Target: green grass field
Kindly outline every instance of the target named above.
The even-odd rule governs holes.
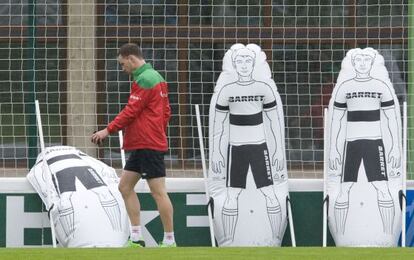
[[[394,260],[407,259],[414,259],[414,248],[323,248],[308,247],[288,248],[220,248],[183,247],[179,248],[150,248],[138,249],[134,248],[112,249],[108,248],[98,249],[66,249],[60,248],[56,249],[50,248],[24,248],[14,249],[8,248],[0,249],[0,259],[67,259],[79,259],[77,260],[92,259],[102,260],[109,259],[163,259],[167,260],[182,259],[211,259],[215,260],[230,259],[242,260],[247,259],[298,259],[302,260],[313,259],[353,260],[351,259],[390,259]]]

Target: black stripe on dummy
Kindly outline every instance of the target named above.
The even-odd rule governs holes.
[[[47,163],[50,165],[58,161],[69,159],[81,159],[80,157],[74,154],[64,154],[66,155],[62,155],[56,156],[47,160]]]
[[[229,106],[222,106],[218,104],[217,103],[215,108],[218,110],[224,111],[228,111],[229,110]]]
[[[264,109],[268,109],[271,108],[276,107],[277,104],[276,101],[274,101],[267,104],[264,104],[263,107]]]
[[[380,110],[368,110],[366,111],[348,111],[347,116],[348,123],[349,122],[366,122],[379,121],[380,119]]]
[[[390,100],[390,101],[381,102],[381,107],[387,107],[394,106],[394,100]]]
[[[246,126],[250,126],[262,124],[263,122],[263,117],[262,112],[260,112],[256,114],[244,115],[230,114],[229,120],[232,125]]]
[[[346,108],[347,108],[347,104],[345,103],[334,102],[334,106],[338,108],[343,108],[341,109]]]

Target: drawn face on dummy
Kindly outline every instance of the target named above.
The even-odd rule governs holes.
[[[358,54],[353,58],[352,62],[355,69],[357,73],[364,74],[369,74],[369,73],[371,70],[373,64],[374,58],[369,55],[365,54]]]
[[[254,64],[255,56],[254,52],[246,48],[244,49],[236,50],[234,54],[233,63],[235,69],[241,78],[242,77],[251,77],[254,68]]]

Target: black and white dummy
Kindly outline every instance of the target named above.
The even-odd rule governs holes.
[[[242,44],[234,44],[225,54],[223,61],[223,69],[217,81],[210,105],[209,118],[209,152],[210,164],[207,182],[213,208],[213,222],[215,235],[219,246],[280,246],[287,225],[286,212],[286,200],[288,196],[288,178],[287,173],[284,137],[284,121],[282,103],[266,59],[266,55],[258,45],[250,44],[246,46]]]
[[[126,244],[129,234],[129,221],[122,197],[118,189],[119,178],[113,168],[73,147],[67,146],[56,146],[46,148],[44,153],[40,153],[35,164],[30,171],[27,178],[41,198],[53,220],[57,240],[62,247],[121,247]]]
[[[382,57],[379,52],[371,48],[361,49],[357,48],[348,51],[342,62],[341,69],[329,104],[328,115],[326,145],[327,160],[326,191],[329,198],[328,220],[330,231],[337,246],[362,246],[385,247],[396,246],[401,232],[401,207],[399,199],[403,184],[402,173],[402,133],[400,107]]]

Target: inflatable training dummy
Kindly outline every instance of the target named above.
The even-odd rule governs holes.
[[[399,104],[385,67],[383,57],[375,50],[371,48],[361,49],[357,48],[349,51],[344,59],[329,106],[327,148],[328,158],[328,174],[325,180],[329,199],[328,221],[331,233],[337,246],[396,246],[401,230],[401,212],[400,197],[402,186],[402,155],[401,120]]]
[[[114,169],[73,147],[65,146],[46,147],[44,153],[40,153],[35,164],[28,174],[27,178],[41,198],[53,220],[57,240],[62,247],[121,247],[126,244],[129,234],[129,222],[124,203],[118,189],[118,178]]]
[[[247,45],[235,44],[226,53],[223,59],[223,70],[218,78],[210,105],[209,124],[210,167],[207,181],[211,198],[212,206],[214,229],[219,246],[280,246],[287,224],[286,213],[288,194],[288,189],[284,137],[284,122],[282,103],[264,53],[259,46],[252,44]]]

